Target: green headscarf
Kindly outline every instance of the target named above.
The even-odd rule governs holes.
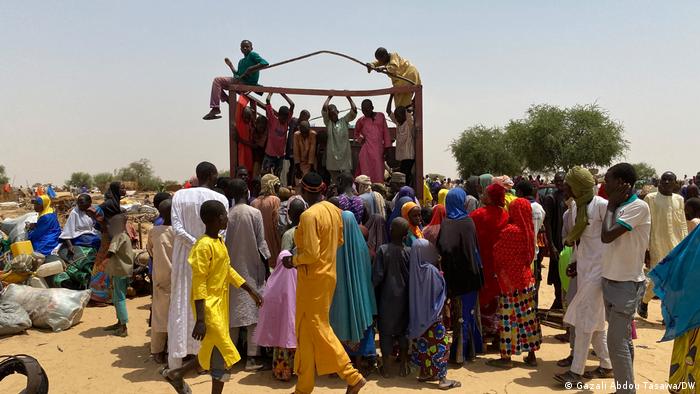
[[[587,226],[588,222],[587,207],[594,197],[594,192],[595,180],[592,174],[586,169],[579,166],[574,166],[567,174],[564,181],[570,186],[573,197],[576,203],[577,213],[574,226],[565,239],[565,244],[571,246],[580,239]]]
[[[485,192],[486,188],[491,184],[493,179],[493,175],[487,173],[480,176],[479,177],[479,182],[484,192]]]

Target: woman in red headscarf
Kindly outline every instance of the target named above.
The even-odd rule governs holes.
[[[442,204],[438,204],[433,208],[432,217],[430,223],[423,230],[423,236],[434,246],[436,245],[438,236],[440,232],[441,224],[446,215],[446,207]]]
[[[491,184],[486,189],[482,202],[483,206],[473,211],[470,215],[475,225],[478,244],[483,268],[484,284],[479,293],[479,302],[481,314],[482,332],[484,339],[495,338],[494,343],[498,344],[498,321],[497,317],[498,307],[498,298],[500,291],[497,280],[493,255],[494,247],[499,238],[500,233],[508,223],[508,214],[504,208],[506,190],[497,184]]]
[[[536,313],[536,305],[534,297],[536,292],[535,281],[531,268],[535,255],[535,236],[532,224],[532,210],[529,201],[519,197],[511,203],[509,209],[509,224],[500,232],[500,238],[494,248],[494,261],[499,285],[501,290],[498,314],[501,318],[499,320],[500,350],[501,358],[497,360],[490,360],[487,364],[495,367],[504,368],[512,367],[511,356],[529,352],[524,362],[530,366],[537,366],[535,351],[539,350],[541,342],[541,329]]]

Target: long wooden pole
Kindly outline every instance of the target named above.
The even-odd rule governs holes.
[[[345,58],[362,66],[366,68],[366,63],[363,62],[355,58],[345,54],[333,51],[325,50],[322,50],[304,55],[269,65],[262,69],[268,69],[307,58],[313,56],[321,54],[329,54]],[[375,72],[382,73],[387,75],[393,78],[399,79],[415,85],[416,82],[402,76],[394,74],[384,69],[374,69]]]
[[[263,93],[281,93],[301,95],[324,96],[333,96],[337,97],[354,96],[364,97],[406,93],[416,93],[421,89],[421,85],[411,86],[402,86],[371,90],[345,90],[323,89],[290,88],[262,86],[254,86],[238,84],[232,84],[227,86],[230,92],[238,92],[245,93],[253,91]]]
[[[418,196],[419,200],[423,200],[423,173],[424,169],[423,162],[423,111],[422,90],[422,86],[419,86],[419,88],[415,93],[414,99],[415,105],[414,111],[415,133],[415,155],[416,159],[415,164],[415,190]]]

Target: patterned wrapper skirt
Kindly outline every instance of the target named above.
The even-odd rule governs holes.
[[[447,367],[449,356],[449,340],[446,329],[441,320],[432,325],[422,336],[414,341],[411,361],[416,365],[420,367],[420,377],[425,378],[432,378],[445,379],[447,372]]]
[[[274,377],[279,380],[287,382],[291,379],[293,373],[295,349],[274,347],[273,350],[273,363],[272,368]]]
[[[526,352],[536,351],[539,350],[541,342],[541,330],[539,321],[536,315],[536,304],[534,298],[536,291],[534,284],[525,289],[515,290],[512,294],[500,294],[498,315],[499,319],[500,347],[501,356],[508,357]]]
[[[105,264],[102,263],[107,257],[108,250],[111,239],[107,233],[102,233],[101,243],[100,248],[97,252],[92,269],[89,287],[91,291],[91,300],[100,303],[111,303],[110,279],[109,275],[105,272]]]
[[[341,342],[349,356],[354,357],[358,356],[371,358],[376,356],[375,333],[374,326],[372,325],[365,330],[363,337],[360,342],[348,342],[350,341]]]
[[[697,383],[700,378],[700,355],[698,351],[700,350],[700,329],[696,328],[689,331],[674,340],[674,344],[671,359],[671,363],[669,375],[669,383],[672,387],[668,389],[672,393],[695,393],[695,387],[690,387],[687,383]]]
[[[475,359],[477,354],[483,354],[483,340],[481,332],[481,326],[479,322],[478,299],[478,290],[464,295],[452,298],[451,303],[452,328],[453,338],[450,350],[451,362],[459,364]]]

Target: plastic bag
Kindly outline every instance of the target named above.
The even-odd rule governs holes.
[[[28,314],[18,303],[10,301],[2,300],[0,303],[0,336],[17,334],[26,330],[32,326],[32,322]]]
[[[0,230],[7,234],[11,244],[12,243],[27,240],[26,223],[36,223],[38,219],[38,213],[32,212],[13,219],[6,219],[0,222]]]
[[[84,309],[90,298],[90,290],[80,291],[65,289],[42,289],[21,285],[11,284],[5,289],[1,300],[14,302],[22,306],[28,313],[33,326],[39,328],[50,328],[55,332],[68,329],[80,321]]]
[[[563,291],[568,291],[570,279],[572,279],[565,273],[571,261],[573,250],[570,246],[565,246],[563,250],[560,252],[559,265],[559,274],[562,285]]]

